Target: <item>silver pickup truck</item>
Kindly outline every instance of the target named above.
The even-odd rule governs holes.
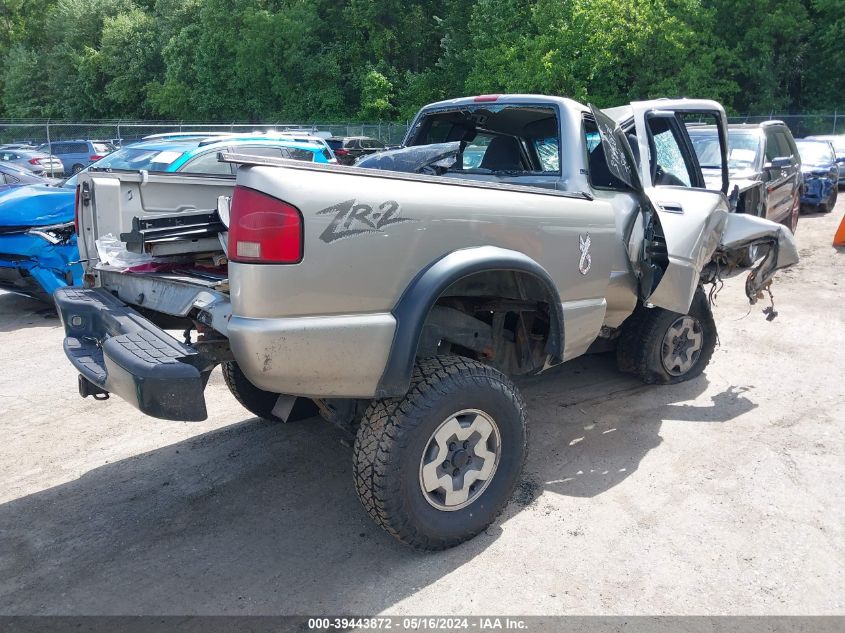
[[[66,331],[64,350],[79,372],[79,393],[103,399],[114,393],[153,417],[195,421],[207,417],[203,392],[211,370],[219,364],[231,392],[249,410],[262,418],[288,420],[315,412],[355,434],[354,477],[358,496],[374,520],[400,541],[421,549],[443,549],[467,540],[489,526],[508,501],[518,481],[526,453],[526,409],[510,377],[536,373],[593,350],[617,349],[620,368],[650,383],[676,383],[702,373],[716,345],[716,327],[702,286],[732,267],[733,254],[753,244],[759,257],[745,284],[750,302],[757,301],[777,270],[798,261],[790,230],[764,219],[732,213],[727,184],[725,111],[707,100],[658,100],[602,111],[562,98],[529,95],[483,96],[429,104],[415,118],[402,149],[371,157],[356,167],[309,164],[267,158],[221,154],[219,159],[240,164],[235,181],[217,176],[91,171],[80,175],[76,206],[80,251],[86,265],[85,288],[62,289],[54,295]],[[707,190],[685,126],[694,121],[718,124],[722,142],[723,190]]]

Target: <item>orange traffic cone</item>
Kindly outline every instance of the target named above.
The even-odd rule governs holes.
[[[833,241],[833,247],[845,247],[845,215],[843,218],[835,234]]]

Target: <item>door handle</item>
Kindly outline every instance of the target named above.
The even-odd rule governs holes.
[[[660,209],[666,212],[681,214],[685,213],[684,212],[683,207],[680,203],[676,202],[659,202],[658,205]]]

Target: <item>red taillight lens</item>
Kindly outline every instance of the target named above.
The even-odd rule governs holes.
[[[88,160],[95,161],[102,159],[105,156],[103,155],[90,155]]]
[[[40,164],[42,159],[38,158],[33,158],[28,161],[28,163],[34,165],[38,165]]]
[[[487,95],[480,95],[473,98],[474,102],[496,102],[500,96],[499,94],[489,94]]]
[[[303,259],[303,225],[301,213],[297,208],[280,200],[246,187],[236,186],[231,200],[228,244],[230,260],[235,262],[256,263],[298,263]]]
[[[334,151],[335,155],[338,156],[345,156],[350,152],[346,149],[340,148],[335,150]]]
[[[74,225],[75,233],[79,236],[79,215],[80,193],[80,185],[77,185],[75,192],[74,215]]]

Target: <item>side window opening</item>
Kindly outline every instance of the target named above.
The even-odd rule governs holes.
[[[232,175],[230,164],[219,162],[217,157],[218,151],[215,150],[196,157],[188,162],[178,171],[188,173],[194,173],[220,175]]]
[[[791,148],[789,149],[782,147],[778,133],[773,129],[766,129],[765,133],[766,143],[766,149],[765,156],[767,162],[771,162],[777,158],[788,156],[792,154]]]
[[[583,126],[585,147],[587,153],[588,179],[592,187],[599,189],[606,189],[628,191],[629,189],[624,183],[611,173],[608,164],[598,127],[593,119],[585,117]]]

